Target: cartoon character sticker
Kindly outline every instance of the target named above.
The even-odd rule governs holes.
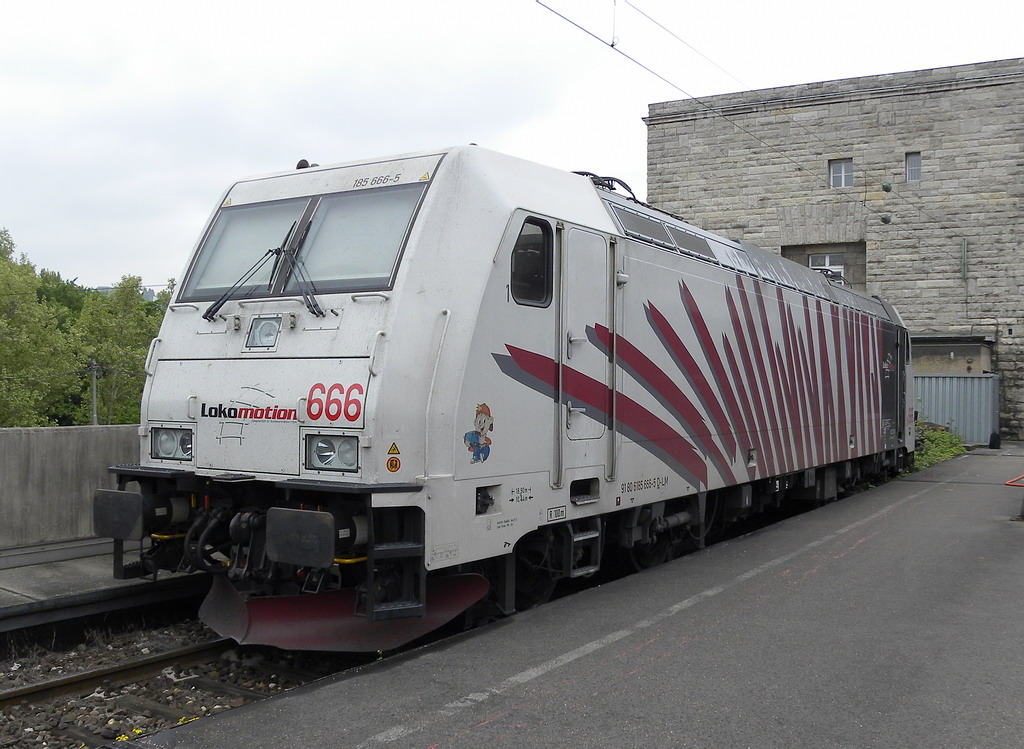
[[[494,430],[493,419],[488,405],[484,403],[477,406],[474,418],[474,431],[467,432],[464,436],[464,442],[468,450],[472,455],[471,463],[479,463],[488,459],[492,442],[487,433]]]

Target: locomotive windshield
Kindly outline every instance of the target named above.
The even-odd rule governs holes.
[[[317,290],[344,290],[367,287],[380,288],[389,286],[392,273],[423,186],[414,184],[395,188],[362,192],[344,193],[322,198],[312,217],[308,233],[297,257]],[[285,293],[299,293],[299,279],[292,274],[285,287]]]
[[[231,294],[232,298],[303,294],[301,274],[308,278],[314,293],[387,289],[391,286],[400,253],[425,184],[411,184],[259,203],[222,207],[204,241],[185,282],[180,300],[187,301],[215,300],[237,284]],[[265,262],[246,280],[246,275],[269,251],[281,246],[281,251],[294,254],[296,262]]]

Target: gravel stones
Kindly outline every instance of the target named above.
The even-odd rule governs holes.
[[[0,749],[81,747],[85,738],[122,741],[230,709],[355,665],[351,658],[336,654],[290,652],[267,648],[227,646],[210,662],[165,668],[160,675],[140,682],[106,684],[88,694],[67,696],[33,704],[24,701],[0,714]],[[38,643],[6,649],[0,661],[0,691],[82,671],[118,664],[136,657],[213,639],[217,636],[200,622],[192,620],[150,628],[135,628],[121,632],[93,629],[83,634],[81,642],[52,650]]]

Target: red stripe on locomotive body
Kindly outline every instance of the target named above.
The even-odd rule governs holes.
[[[797,461],[803,464],[805,457],[803,434],[803,425],[805,421],[802,414],[802,401],[799,390],[799,364],[794,357],[794,336],[793,323],[781,289],[776,287],[776,295],[781,331],[781,340],[775,343],[773,355],[779,373],[782,396],[782,402],[786,407],[790,437],[793,444],[794,455]]]
[[[873,321],[866,315],[862,315],[862,370],[865,383],[865,403],[866,413],[865,436],[865,449],[872,452],[876,450],[875,429],[876,420],[875,387],[876,383],[873,350]]]
[[[870,391],[871,385],[870,373],[868,369],[869,363],[869,341],[867,316],[858,312],[856,316],[858,352],[858,370],[861,380],[861,410],[858,412],[861,416],[859,433],[861,448],[865,453],[871,450],[872,399]]]
[[[807,465],[809,458],[809,446],[805,444],[805,426],[810,423],[805,408],[807,402],[802,386],[802,371],[800,358],[795,355],[797,350],[796,326],[790,309],[786,301],[781,287],[776,287],[776,298],[778,303],[780,319],[782,325],[784,352],[777,347],[776,357],[779,361],[779,367],[784,376],[785,396],[789,406],[789,415],[792,437],[795,442],[795,452],[801,465]]]
[[[736,482],[728,460],[715,443],[715,438],[700,412],[672,379],[634,345],[620,335],[616,335],[617,364],[630,371],[634,378],[662,403],[691,435],[699,448],[706,452],[725,482],[730,484]],[[607,327],[598,324],[592,329],[606,352],[609,350],[611,335]]]
[[[866,370],[867,359],[864,315],[858,312],[854,314],[853,318],[855,329],[855,339],[857,359],[858,393],[859,400],[857,412],[858,416],[858,445],[861,451],[869,450],[868,438],[869,424],[868,374]]]
[[[737,277],[738,286],[742,292],[739,297],[743,312],[743,320],[746,325],[746,362],[749,367],[752,359],[754,366],[750,368],[752,375],[757,375],[753,388],[759,408],[764,408],[766,422],[763,440],[765,444],[771,444],[772,454],[769,464],[772,474],[785,472],[787,461],[777,430],[778,418],[772,397],[767,373],[765,369],[763,352],[754,322],[749,299],[750,292],[743,286],[742,277]]]
[[[762,442],[762,433],[758,427],[755,410],[752,406],[751,396],[747,392],[746,385],[741,375],[735,352],[727,336],[723,334],[722,341],[722,347],[725,352],[733,379],[736,384],[739,403],[747,429],[748,447],[755,449],[755,458],[753,466],[747,466],[754,469],[751,478],[762,478],[770,475],[768,467],[768,454],[771,450],[766,450]]]
[[[860,449],[860,441],[857,426],[857,419],[860,412],[860,387],[859,368],[857,362],[856,328],[853,322],[853,314],[851,310],[843,309],[843,319],[844,351],[848,384],[846,388],[849,394],[848,405],[849,420],[846,425],[847,437],[853,437],[853,444],[848,447],[848,457],[858,454]]]
[[[824,444],[824,426],[822,418],[822,405],[820,401],[820,389],[818,383],[817,353],[809,306],[805,297],[804,301],[804,329],[800,331],[798,343],[798,355],[801,360],[802,384],[807,422],[806,437],[808,452],[817,465],[826,463]]]
[[[881,377],[882,373],[880,368],[881,360],[881,321],[869,317],[870,334],[871,349],[870,358],[872,409],[872,452],[877,452],[882,449],[881,438],[881,394],[880,389],[882,381]]]
[[[803,297],[802,301],[804,314],[805,334],[801,341],[801,351],[805,362],[804,379],[806,387],[805,396],[807,400],[810,423],[810,436],[816,460],[820,465],[829,461],[825,439],[826,429],[817,360],[821,353],[815,346],[816,340],[812,321],[809,298]],[[806,342],[806,352],[804,347]]]
[[[792,422],[790,410],[793,404],[787,400],[783,391],[782,375],[774,349],[777,336],[773,335],[768,319],[764,301],[764,288],[758,280],[753,283],[752,295],[757,307],[762,343],[760,347],[771,369],[771,374],[767,384],[769,395],[773,400],[773,406],[777,419],[774,430],[778,437],[778,443],[786,461],[786,471],[793,470],[798,464],[794,448],[794,441],[791,428]],[[768,373],[766,368],[766,378]]]
[[[718,392],[722,397],[731,417],[731,423],[722,410],[714,388],[707,382],[702,371],[690,357],[695,371],[704,385],[703,390],[707,392],[707,404],[709,412],[714,411],[714,418],[720,427],[728,454],[732,457],[736,457],[738,444],[743,428],[743,420],[740,414],[735,394],[703,315],[685,282],[680,282],[680,296],[694,332],[706,359],[719,386]],[[664,332],[663,326],[668,327],[667,321],[653,303],[649,303],[648,308],[652,314],[656,314],[658,328]],[[689,356],[679,337],[673,331],[671,344],[673,353],[685,352]]]
[[[820,456],[820,452],[817,448],[814,431],[816,420],[810,395],[808,364],[804,358],[808,355],[805,343],[805,330],[799,330],[791,323],[793,330],[793,352],[790,359],[795,369],[793,380],[797,403],[798,427],[796,434],[798,441],[798,447],[804,464],[815,464]]]
[[[797,369],[795,387],[798,392],[800,422],[801,426],[798,433],[803,459],[803,465],[817,465],[821,463],[821,456],[814,434],[816,420],[810,395],[808,360],[809,353],[805,344],[805,331],[795,332],[794,355],[792,359]]]
[[[836,426],[836,443],[840,459],[848,459],[850,455],[848,438],[849,434],[846,419],[846,404],[848,396],[848,389],[846,381],[846,376],[849,371],[849,365],[843,345],[843,339],[842,308],[834,308],[829,311],[832,317],[833,339],[833,359],[836,363],[836,368],[832,392],[835,393],[837,403]]]
[[[683,369],[683,363],[697,385],[697,391],[705,408],[713,417],[728,455],[734,460],[737,456],[745,463],[745,456],[738,454],[739,442],[750,442],[752,428],[744,420],[732,383],[732,379],[727,372],[709,331],[708,327],[685,284],[680,283],[680,294],[686,307],[692,328],[718,385],[717,389],[709,382],[665,316],[651,302],[646,305],[648,317],[662,341],[669,349],[677,366]],[[728,418],[719,402],[720,397],[729,413]]]
[[[877,404],[876,400],[877,372],[874,342],[874,321],[866,315],[862,315],[864,326],[863,334],[864,340],[863,346],[865,351],[863,366],[865,367],[866,403],[868,410],[868,423],[866,429],[866,436],[867,440],[866,449],[872,452],[877,451]]]
[[[689,441],[670,426],[632,399],[620,393],[616,397],[617,426],[632,433],[635,442],[645,449],[662,453],[676,463],[675,470],[686,479],[697,486],[707,486],[707,468],[703,458]],[[611,410],[611,392],[608,386],[572,368],[562,366],[562,390],[565,397],[576,399],[598,411],[608,423]],[[509,345],[505,346],[515,363],[524,374],[551,386],[557,386],[558,364],[551,358]]]
[[[822,364],[821,377],[822,412],[825,430],[823,440],[827,448],[826,462],[832,463],[839,459],[839,452],[837,442],[837,403],[831,363],[834,359],[829,350],[827,331],[827,319],[826,315],[831,313],[831,307],[828,311],[823,310],[822,303],[818,300],[816,306],[818,329],[819,356]]]
[[[777,472],[776,467],[775,454],[770,440],[767,410],[763,403],[758,387],[755,370],[747,340],[732,293],[727,288],[726,299],[736,341],[736,347],[743,365],[742,369],[738,368],[734,356],[732,360],[734,380],[744,383],[744,390],[747,397],[747,411],[753,413],[753,419],[756,424],[756,439],[759,446],[759,453],[763,453],[766,475],[771,475]]]
[[[763,287],[760,281],[755,280],[750,291],[750,314],[754,316],[756,307],[756,317],[752,317],[751,322],[755,330],[758,345],[756,350],[763,375],[763,382],[767,399],[770,404],[772,419],[771,430],[774,436],[782,469],[787,472],[793,470],[797,465],[793,448],[792,435],[789,426],[788,404],[782,391],[778,363],[773,351],[777,338],[769,324],[764,305]]]
[[[801,387],[806,423],[805,437],[808,455],[816,466],[825,462],[822,440],[822,424],[820,416],[820,404],[817,397],[816,389],[817,371],[816,367],[813,332],[808,301],[804,296],[802,303],[804,326],[803,330],[799,331],[797,343],[797,359],[800,363],[801,379]]]

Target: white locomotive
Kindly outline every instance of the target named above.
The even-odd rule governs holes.
[[[240,641],[310,649],[370,650],[391,648],[427,632],[469,608],[506,613],[543,601],[558,579],[593,574],[612,551],[639,567],[659,563],[681,548],[702,546],[708,531],[786,499],[827,501],[860,476],[901,469],[914,447],[909,338],[893,307],[750,245],[722,239],[619,193],[613,179],[558,171],[473,146],[362,163],[300,169],[234,183],[208,222],[147,358],[138,465],[113,466],[119,489],[97,492],[94,503],[96,533],[116,539],[115,574],[121,577],[171,570],[206,570],[214,582],[201,614],[215,629]],[[124,542],[138,542],[139,562],[124,564]]]

